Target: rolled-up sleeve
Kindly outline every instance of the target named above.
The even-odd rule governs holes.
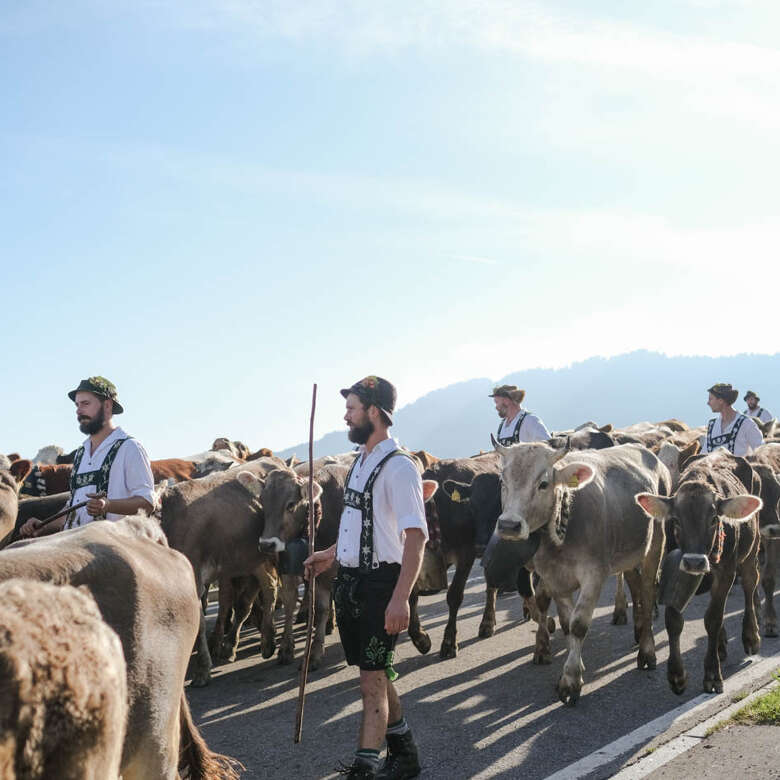
[[[125,481],[128,492],[128,497],[140,497],[146,499],[153,507],[155,503],[154,481],[149,458],[143,447],[134,440],[130,440],[123,445],[128,448],[125,457]]]
[[[747,418],[743,424],[740,434],[744,431],[748,454],[763,444],[763,435],[752,419]]]
[[[389,489],[391,505],[397,520],[399,536],[403,539],[403,533],[408,529],[416,528],[423,532],[426,540],[428,539],[428,531],[424,507],[421,476],[415,465],[408,458],[393,458],[396,471],[389,483]]]

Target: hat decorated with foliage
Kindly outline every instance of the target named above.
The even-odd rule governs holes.
[[[116,387],[113,383],[104,377],[100,376],[94,376],[81,380],[77,388],[68,393],[68,397],[75,402],[75,397],[78,392],[90,392],[100,397],[113,401],[113,414],[121,414],[123,411],[123,407],[118,400]]]
[[[743,398],[743,400],[747,401],[749,397],[755,398],[756,402],[760,402],[760,398],[754,391],[750,390],[748,390]]]
[[[520,389],[514,385],[502,385],[494,388],[489,397],[506,397],[518,404],[521,404],[525,396],[525,390]]]
[[[344,399],[351,394],[357,395],[366,406],[375,405],[386,415],[392,426],[393,422],[392,417],[397,398],[396,388],[387,380],[374,375],[370,375],[355,383],[350,387],[339,390]]]
[[[738,390],[734,389],[731,384],[725,383],[715,383],[712,387],[708,388],[708,392],[732,405],[738,399]]]

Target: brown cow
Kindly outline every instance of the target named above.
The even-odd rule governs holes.
[[[72,464],[50,465],[35,464],[20,489],[20,495],[38,497],[60,493],[70,490],[70,476],[72,468]]]
[[[58,586],[30,580],[13,579],[0,584],[0,689],[4,692],[0,704],[0,776],[35,779],[56,778],[67,780],[118,778],[127,717],[127,686],[125,661],[118,635],[103,622],[95,601],[89,594],[67,585]]]
[[[149,778],[177,778],[179,767],[194,777],[228,778],[237,777],[229,759],[210,752],[193,724],[184,692],[185,673],[192,646],[197,634],[200,609],[192,569],[186,557],[168,547],[158,524],[149,518],[135,517],[112,522],[99,522],[39,539],[18,542],[0,553],[0,581],[19,577],[87,587],[94,598],[105,622],[119,635],[127,665],[128,718],[120,771],[124,780],[145,780]]]
[[[705,575],[712,575],[711,596],[704,620],[708,636],[708,648],[704,663],[703,691],[718,693],[724,691],[720,662],[726,658],[726,638],[723,619],[726,598],[738,571],[745,598],[745,606],[742,627],[742,640],[746,654],[757,654],[760,644],[754,600],[758,579],[758,559],[759,537],[756,513],[763,505],[756,495],[760,488],[754,471],[745,458],[734,456],[722,448],[712,453],[694,458],[682,475],[677,491],[670,497],[649,493],[638,493],[635,500],[650,517],[665,521],[670,517],[679,549],[668,553],[665,561],[661,601],[666,604],[665,620],[669,641],[668,682],[675,693],[682,694],[688,682],[680,651],[680,636],[684,623],[682,612]]]
[[[18,511],[18,496],[21,485],[31,469],[31,464],[29,460],[17,460],[11,463],[5,456],[0,456],[0,546],[8,540],[14,528]]]
[[[199,597],[203,595],[211,582],[253,575],[263,579],[268,558],[258,551],[258,540],[263,532],[264,518],[259,496],[266,475],[283,466],[278,458],[265,458],[223,473],[213,474],[206,478],[182,482],[168,489],[161,501],[161,524],[171,547],[183,553],[189,559],[195,574],[196,589]],[[212,661],[207,641],[204,616],[201,611],[196,654],[192,671],[192,685],[197,687],[209,684]],[[224,626],[230,604],[226,601],[221,607],[212,644],[215,648],[222,648]],[[239,474],[245,474],[242,482],[237,478]]]

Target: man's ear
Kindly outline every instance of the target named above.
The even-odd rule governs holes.
[[[433,496],[438,488],[438,483],[434,480],[422,480],[423,496],[424,503],[425,502],[429,501]]]

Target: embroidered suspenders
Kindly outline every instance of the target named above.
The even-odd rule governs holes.
[[[362,517],[359,557],[359,569],[361,573],[367,573],[370,569],[378,567],[379,563],[374,561],[373,506],[373,485],[386,462],[391,458],[399,455],[411,458],[404,450],[395,449],[384,457],[377,465],[370,474],[362,492],[345,486],[344,497],[344,505],[360,510]],[[360,456],[358,456],[352,464],[345,483],[348,486]]]
[[[93,485],[95,493],[107,493],[110,471],[118,451],[122,444],[131,436],[113,442],[100,467],[96,470],[79,474],[77,473],[84,455],[85,450],[84,445],[78,449],[75,456],[70,478],[71,504],[76,490]],[[73,517],[69,515],[65,528],[71,528]]]
[[[507,446],[519,442],[519,434],[521,426],[528,412],[524,411],[515,426],[513,433],[511,437],[501,437],[501,433],[503,426],[503,421],[499,426],[497,436],[498,443],[503,446]]]
[[[713,418],[708,422],[707,437],[707,443],[708,451],[711,452],[720,447],[725,447],[733,454],[738,433],[742,425],[746,418],[745,415],[739,414],[732,428],[728,433],[713,437],[712,432],[717,418]]]

